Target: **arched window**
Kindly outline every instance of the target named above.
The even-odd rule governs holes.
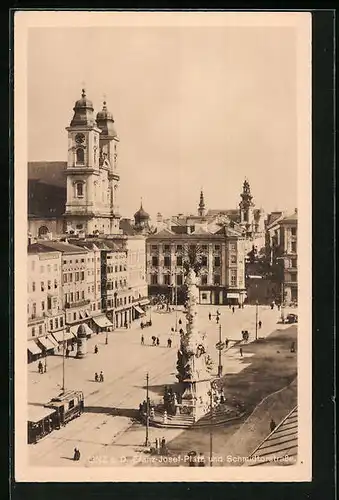
[[[49,229],[45,226],[41,226],[38,231],[38,235],[39,237],[44,236],[48,233],[49,233]]]
[[[84,163],[84,149],[82,148],[78,148],[76,151],[76,163],[79,164],[83,165]]]
[[[77,182],[76,185],[76,196],[79,197],[83,197],[84,193],[83,195],[83,183],[81,182]]]

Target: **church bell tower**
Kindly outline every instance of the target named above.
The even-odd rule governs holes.
[[[68,159],[66,172],[67,178],[67,198],[65,215],[67,226],[67,231],[73,233],[82,232],[87,235],[114,234],[119,234],[119,218],[117,200],[117,194],[120,177],[117,172],[117,150],[118,138],[114,128],[114,122],[112,114],[108,111],[105,102],[102,110],[94,119],[94,110],[92,102],[86,96],[84,88],[81,97],[75,104],[73,109],[74,115],[69,127],[65,128],[68,132]]]

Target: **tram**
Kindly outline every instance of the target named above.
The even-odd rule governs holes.
[[[36,443],[42,438],[50,433],[55,429],[59,429],[75,418],[79,417],[84,412],[84,396],[82,391],[68,390],[57,397],[53,398],[46,404],[43,406],[28,405],[28,444]]]

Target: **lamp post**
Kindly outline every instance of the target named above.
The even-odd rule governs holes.
[[[218,372],[218,377],[220,377],[222,376],[222,372],[223,370],[221,357],[222,349],[222,328],[220,323],[219,325],[219,355]]]
[[[214,384],[212,380],[210,387],[209,393],[208,394],[210,397],[210,423],[209,444],[209,457],[210,467],[214,466],[213,465],[213,402],[214,388]]]
[[[282,281],[281,288],[281,320],[284,324],[285,319],[284,308],[285,298],[284,281]]]
[[[44,372],[47,372],[47,348],[45,348],[45,361],[44,368]],[[48,340],[46,335],[45,337],[46,341]]]
[[[62,373],[62,393],[66,392],[65,391],[65,330],[63,327],[63,356]]]
[[[106,334],[105,343],[107,346],[108,342],[108,327],[106,327]]]
[[[258,336],[258,300],[256,300],[256,312],[255,329],[255,340],[257,340]]]
[[[149,404],[149,375],[147,371],[146,378],[146,431],[145,442],[145,446],[149,446],[149,415],[150,411]]]

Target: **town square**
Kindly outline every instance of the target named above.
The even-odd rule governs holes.
[[[298,430],[300,414],[300,353],[308,339],[301,312],[299,243],[307,241],[299,229],[300,211],[297,193],[298,164],[294,40],[286,29],[207,27],[182,27],[178,26],[77,28],[73,31],[62,27],[30,31],[28,47],[28,122],[27,205],[24,253],[18,265],[22,275],[21,327],[16,329],[16,343],[20,342],[23,400],[25,411],[25,455],[30,468],[80,469],[123,468],[232,467],[254,469],[294,466],[300,457]]]

